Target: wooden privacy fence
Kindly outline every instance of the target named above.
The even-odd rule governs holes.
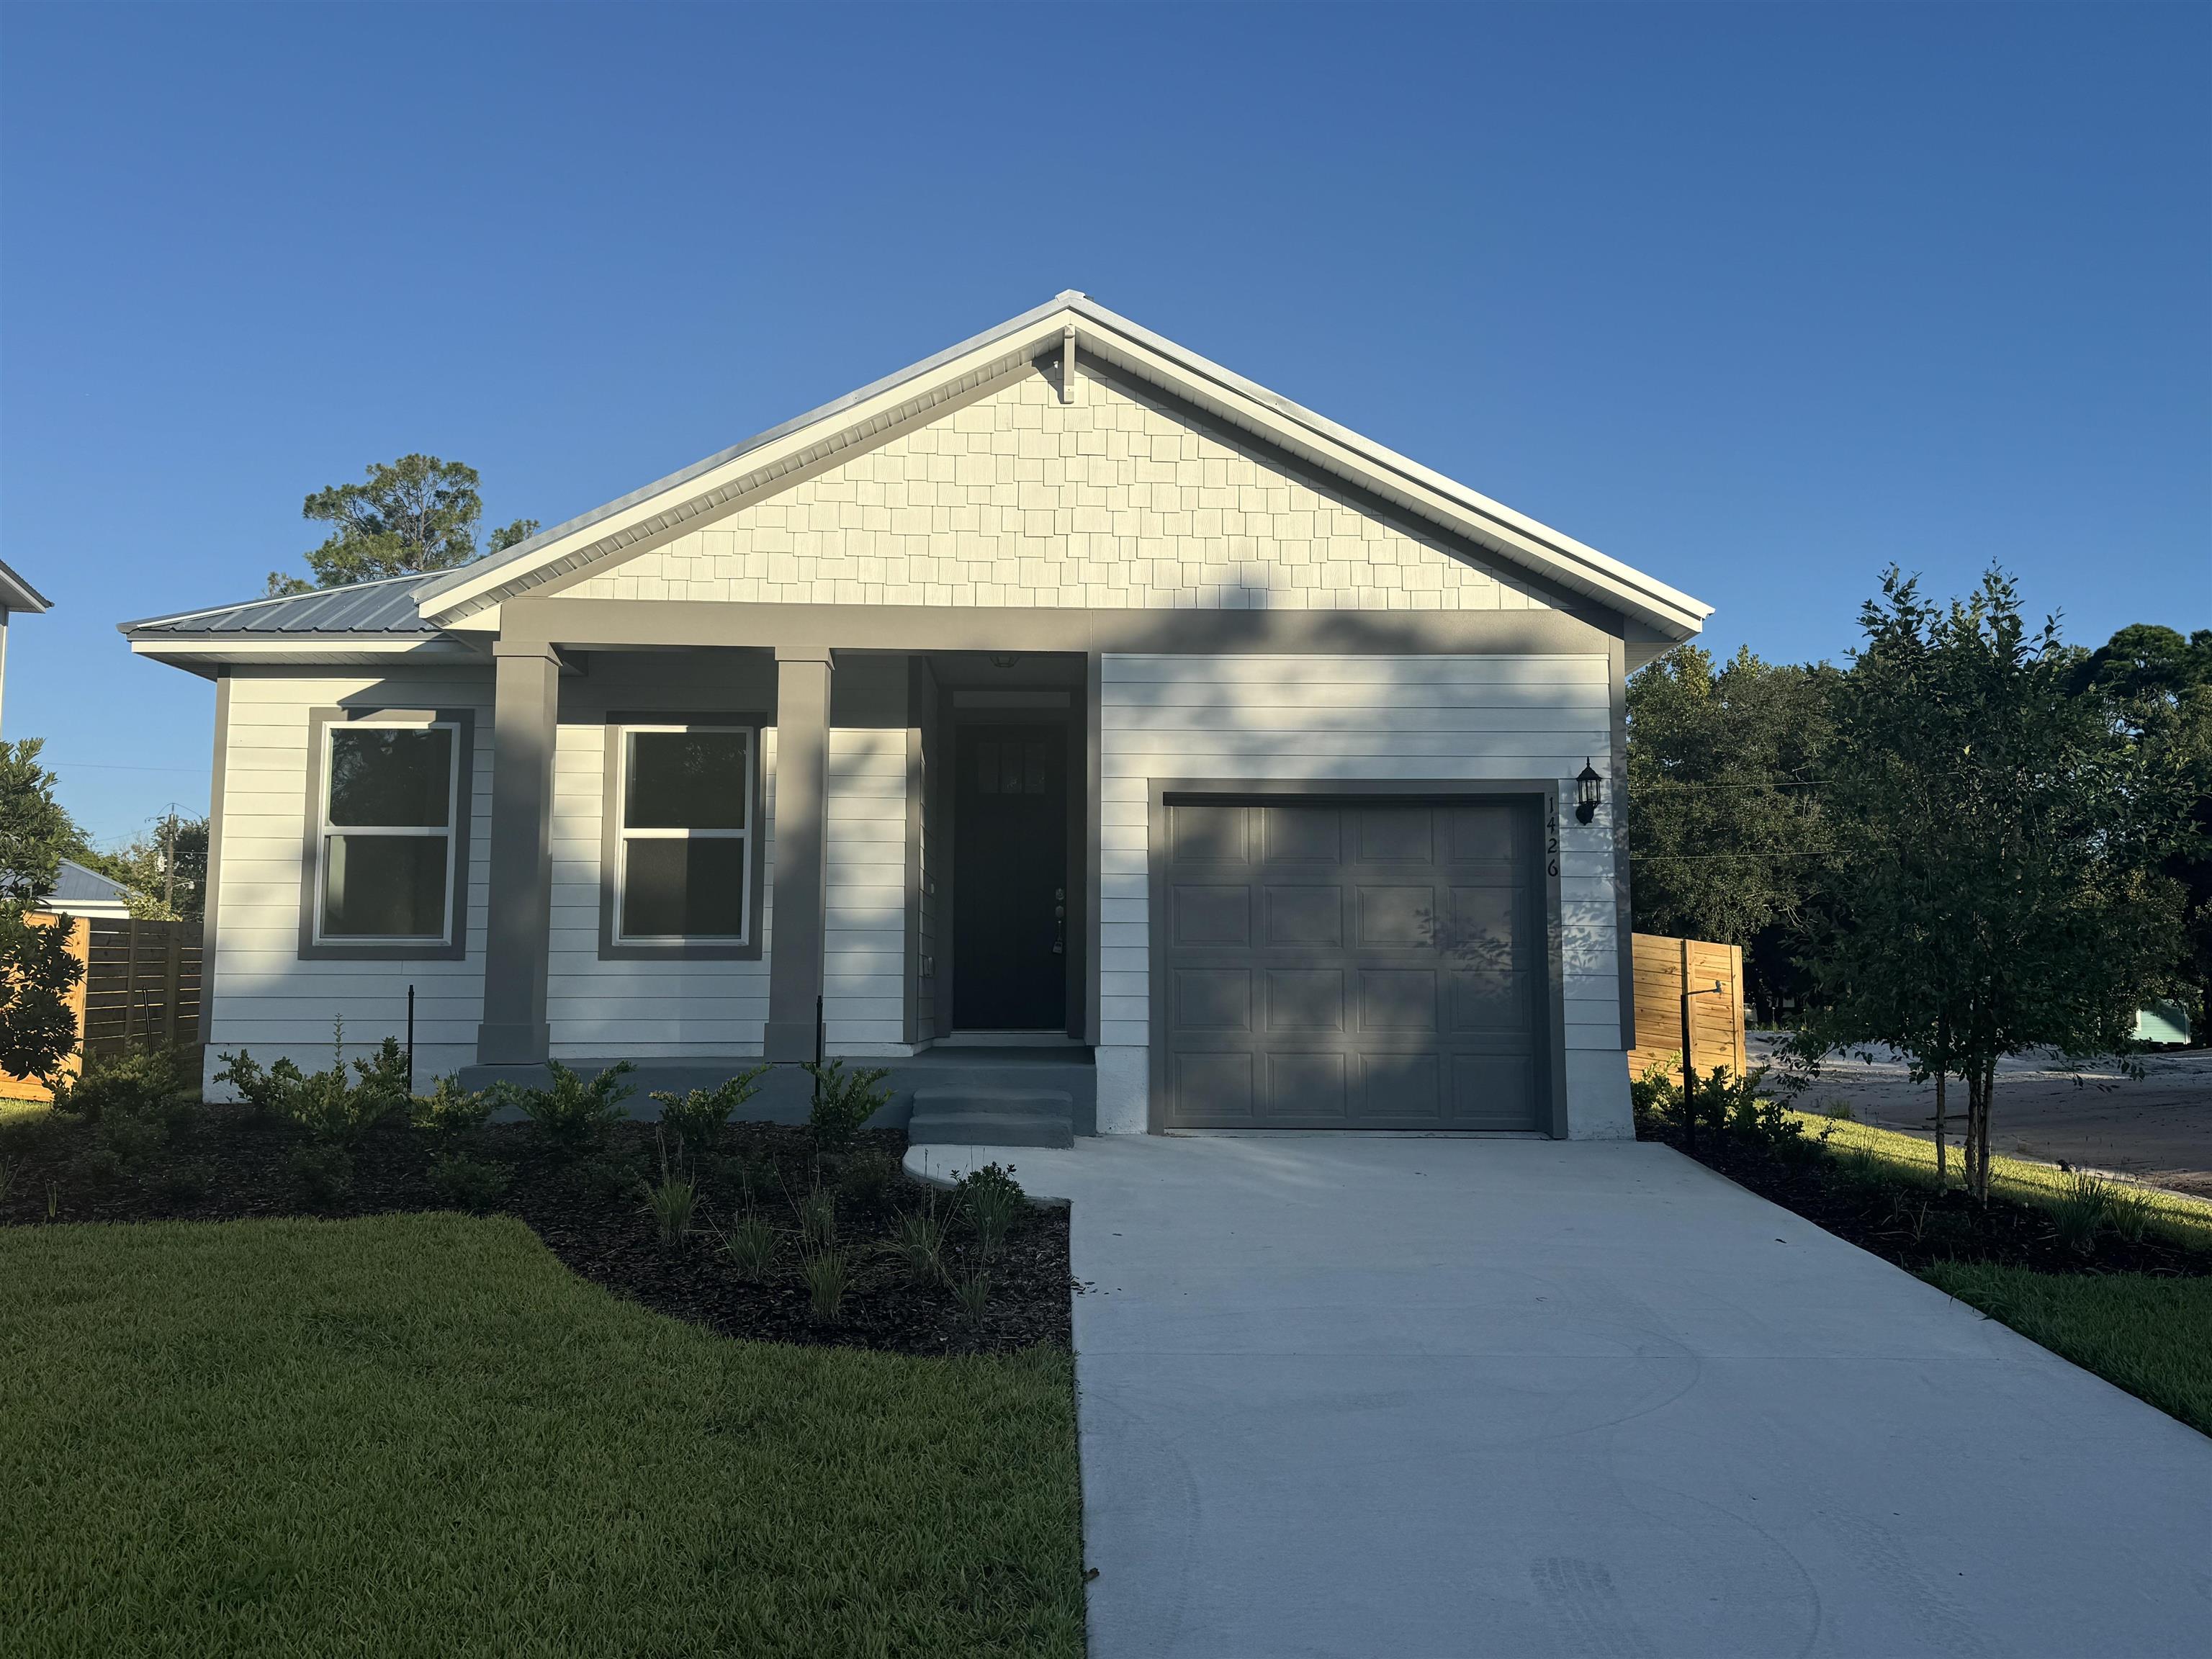
[[[1691,998],[1692,1063],[1701,1076],[1722,1066],[1741,1077],[1747,1067],[1741,948],[1717,943],[1635,933],[1632,937],[1636,1048],[1627,1056],[1631,1077],[1639,1076],[1654,1064],[1668,1066],[1679,1080],[1681,1050],[1681,999],[1686,975],[1692,990],[1706,990],[1717,981],[1722,993]]]
[[[70,947],[87,969],[70,1000],[76,1017],[80,1050],[64,1066],[68,1076],[79,1075],[85,1055],[111,1055],[140,1046],[197,1048],[203,1040],[200,1030],[202,954],[201,925],[198,922],[106,918],[76,918],[70,927]],[[38,1081],[0,1074],[0,1098],[50,1101],[52,1092]],[[198,1065],[187,1057],[186,1077],[198,1077]]]

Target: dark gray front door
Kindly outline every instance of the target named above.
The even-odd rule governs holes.
[[[1534,811],[1509,805],[1335,801],[1277,805],[1200,800],[1168,804],[1163,938],[1156,940],[1157,969],[1164,975],[1166,1122],[1172,1127],[1285,1127],[1528,1131],[1547,1127],[1539,1066],[1543,956]]]
[[[1066,1018],[1066,738],[1061,726],[962,726],[955,769],[953,1024],[959,1030],[1057,1030]]]

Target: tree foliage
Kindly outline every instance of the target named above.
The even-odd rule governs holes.
[[[2154,624],[2136,624],[2118,630],[2106,646],[2084,659],[2077,672],[2077,687],[2083,694],[2103,698],[2117,730],[2135,751],[2146,776],[2166,798],[2185,801],[2179,831],[2160,866],[2183,894],[2184,927],[2188,940],[2187,990],[2180,1000],[2191,1005],[2197,1030],[2212,1026],[2212,629],[2199,629],[2185,638],[2174,629]]]
[[[66,929],[61,921],[33,922],[28,914],[54,887],[61,859],[76,850],[82,839],[66,811],[53,798],[54,775],[40,764],[41,740],[0,743],[0,1070],[52,1083],[77,1043],[76,1022],[67,1000],[82,975],[82,966],[68,951]]]
[[[453,568],[474,559],[482,513],[478,472],[464,464],[412,453],[390,463],[371,464],[362,482],[337,484],[308,495],[303,502],[302,517],[336,526],[324,542],[304,556],[313,574],[312,581],[272,571],[267,590],[272,596]],[[489,549],[496,552],[529,538],[538,527],[536,520],[519,520],[492,532]]]
[[[1711,654],[1692,646],[1676,650],[1633,675],[1628,684],[1628,805],[1632,901],[1637,927],[1647,932],[1729,942],[1746,948],[1747,976],[1766,1016],[1795,978],[1792,966],[1820,879],[1819,850],[1824,843],[1818,775],[1829,736],[1827,703],[1837,673],[1832,668],[1771,665],[1744,648],[1717,672]]]
[[[210,821],[203,817],[165,819],[118,849],[105,852],[87,849],[70,856],[128,888],[132,915],[151,919],[199,921],[204,915]]]
[[[2147,765],[2145,750],[2117,727],[2103,699],[2080,695],[2081,657],[2060,642],[2054,622],[2029,633],[2012,582],[1993,569],[1967,598],[1939,607],[1893,568],[1860,617],[1865,640],[1832,696],[1834,734],[1826,763],[1829,902],[1807,953],[1817,1000],[1796,1046],[1808,1060],[1857,1044],[1886,1043],[1904,1053],[1919,1077],[1960,1077],[1967,1085],[1966,1175],[1978,1194],[1987,1194],[1990,1095],[2001,1057],[2045,1046],[2074,1057],[2125,1051],[2139,1002],[2170,981],[2180,958],[2180,896],[2159,866],[2178,841],[2186,805],[2172,775]]]

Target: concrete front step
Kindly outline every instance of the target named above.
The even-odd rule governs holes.
[[[966,1086],[917,1088],[907,1130],[909,1145],[994,1145],[1064,1148],[1072,1146],[1073,1137],[1073,1101],[1066,1091],[1036,1089],[1027,1090]]]

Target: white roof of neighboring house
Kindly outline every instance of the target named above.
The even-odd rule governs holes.
[[[51,602],[40,593],[3,562],[0,562],[0,611],[34,614],[42,613],[51,608]]]
[[[46,907],[74,915],[93,917],[128,916],[130,890],[111,878],[70,860],[62,860],[55,886],[44,902]]]

